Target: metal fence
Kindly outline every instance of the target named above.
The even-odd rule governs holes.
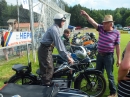
[[[40,29],[43,28],[46,32],[47,28],[48,28],[54,23],[53,18],[56,13],[61,13],[65,15],[66,15],[67,19],[63,28],[61,29],[60,30],[62,35],[64,29],[68,28],[69,23],[70,21],[70,17],[71,15],[63,10],[64,8],[64,6],[60,0],[39,0],[39,1],[41,4],[41,12],[39,20],[39,33],[36,34],[40,34],[36,36],[39,36],[44,34],[42,33],[41,33]]]
[[[41,12],[40,14],[35,12],[33,12],[34,23],[38,23],[38,26],[34,26],[34,34],[35,42],[34,40],[35,46],[36,51],[39,46],[40,42],[40,41],[43,35],[47,29],[48,28],[52,25],[54,21],[53,20],[54,15],[57,13],[61,13],[66,15],[67,19],[63,28],[61,30],[62,34],[64,29],[68,28],[69,23],[70,21],[70,17],[71,15],[63,10],[65,10],[64,2],[63,4],[62,0],[39,0],[39,4],[35,5],[36,6],[40,6],[41,8]],[[9,47],[0,47],[0,60],[5,61],[5,60],[9,60],[16,57],[21,57],[25,52],[29,53],[26,51],[30,48],[26,48],[28,47],[27,44],[21,44],[23,45],[19,44],[21,45],[17,45]],[[29,17],[30,15],[29,10],[25,9],[20,5],[19,8],[19,17],[18,16],[17,11],[17,7],[13,7],[15,8],[13,9],[15,13],[9,17],[8,16],[8,20],[10,18],[15,18],[17,21],[18,17],[19,19],[19,23],[23,23],[27,22],[30,23],[30,17]],[[4,26],[0,25],[2,30],[3,26],[5,28]],[[12,5],[9,3],[8,2],[6,3],[11,5],[10,6]],[[6,28],[7,30],[7,26],[8,26],[7,24]],[[30,47],[31,49],[31,44]]]
[[[32,44],[31,43],[27,43],[25,44],[17,45],[13,46],[1,47],[0,50],[0,64],[2,64],[6,61],[13,60],[11,59],[19,58],[26,55],[29,55],[32,48],[31,49],[32,45],[31,47]]]
[[[63,29],[68,28],[69,23],[70,19],[70,14],[61,9],[59,6],[57,6],[57,3],[54,2],[50,0],[38,0],[42,3],[41,7],[42,11],[41,9],[41,16],[39,21],[41,24],[45,24],[44,25],[45,30],[53,24],[53,18],[56,13],[61,13],[66,15],[67,16],[67,20]],[[60,4],[58,4],[58,5],[62,5]],[[60,1],[59,3],[61,3]]]

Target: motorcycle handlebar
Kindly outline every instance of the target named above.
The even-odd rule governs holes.
[[[69,66],[76,65],[80,64],[79,63],[79,61],[75,61],[73,62],[75,63],[71,64],[68,63]]]
[[[74,64],[69,64],[68,62],[64,62],[54,73],[57,73],[63,70],[68,69],[73,70],[75,69],[71,68],[72,66],[77,65],[78,65],[78,62],[74,62]]]

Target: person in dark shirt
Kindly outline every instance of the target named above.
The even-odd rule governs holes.
[[[69,29],[65,29],[63,34],[61,38],[62,39],[65,46],[68,52],[69,50],[70,52],[70,30]]]

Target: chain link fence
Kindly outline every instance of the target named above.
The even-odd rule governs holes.
[[[63,2],[61,1],[63,0],[39,0],[39,2],[33,7],[40,7],[40,13],[34,12],[33,11],[34,24],[33,29],[34,27],[34,38],[35,50],[36,48],[36,51],[40,44],[40,41],[42,37],[48,28],[54,23],[53,18],[56,13],[61,13],[66,15],[67,19],[63,28],[59,30],[62,32],[61,35],[63,32],[63,30],[69,27],[68,26],[70,21],[70,17],[71,15],[69,13],[65,12],[65,7]],[[6,10],[8,9],[7,13],[8,15],[4,20],[2,24],[4,24],[5,25],[0,25],[0,29],[4,29],[8,30],[8,25],[7,21],[10,19],[14,19],[18,20],[19,17],[19,25],[18,25],[18,23],[15,23],[14,25],[15,31],[16,31],[20,32],[16,29],[18,29],[18,26],[20,31],[30,31],[30,13],[28,9],[24,9],[22,5],[23,4],[15,5],[13,3],[13,5],[9,2],[7,2],[7,6],[8,8]],[[29,47],[30,48],[27,48],[27,44],[19,44],[21,45],[17,45],[9,47],[0,47],[0,60],[5,61],[5,60],[9,60],[16,57],[21,57],[22,55],[26,55],[23,53],[27,52],[27,49],[29,49],[31,50],[31,43]],[[19,16],[18,15],[18,6],[19,8]],[[9,13],[10,10],[10,15]],[[1,37],[1,33],[0,34]],[[1,43],[1,39],[0,41]]]

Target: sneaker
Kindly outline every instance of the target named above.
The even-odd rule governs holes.
[[[112,94],[106,97],[118,97],[116,93],[114,94]]]

